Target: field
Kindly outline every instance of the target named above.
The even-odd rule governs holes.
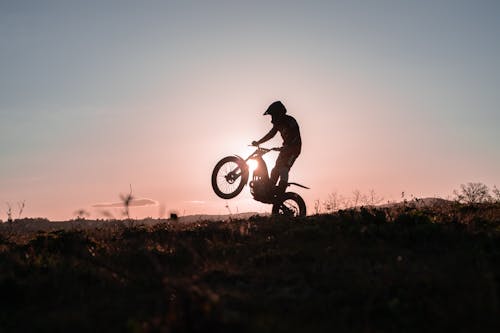
[[[0,332],[315,332],[420,332],[424,331],[457,332],[499,332],[500,326],[500,206],[496,204],[414,206],[403,204],[389,208],[358,208],[298,219],[255,217],[227,221],[182,223],[174,220],[144,225],[138,221],[111,221],[94,228],[45,231],[26,231],[18,226],[36,221],[16,221],[0,225]]]

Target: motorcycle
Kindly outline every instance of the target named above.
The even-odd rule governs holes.
[[[292,192],[286,192],[282,195],[275,195],[275,184],[270,183],[267,165],[262,157],[269,152],[274,151],[281,151],[280,147],[270,148],[265,148],[257,146],[256,150],[248,157],[245,159],[237,155],[224,157],[216,165],[212,173],[211,181],[214,192],[221,198],[226,199],[230,199],[236,197],[243,189],[248,182],[252,196],[257,201],[273,205],[272,210],[272,215],[282,215],[295,217],[306,215],[306,206],[304,201],[299,194]],[[250,160],[256,161],[256,165],[249,183],[249,178],[250,168],[248,164]],[[306,189],[310,189],[303,185],[292,182],[288,182],[287,187],[293,185]]]

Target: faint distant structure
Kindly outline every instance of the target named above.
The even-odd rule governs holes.
[[[76,219],[79,220],[85,220],[85,218],[90,216],[90,213],[88,212],[84,209],[80,209],[76,211],[75,210]]]
[[[106,218],[110,220],[114,220],[115,219],[114,215],[110,212],[106,210],[102,210],[101,212],[100,210],[100,214]]]

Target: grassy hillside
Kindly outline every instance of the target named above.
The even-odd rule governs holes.
[[[441,331],[445,332],[498,331],[500,322],[500,205],[480,205],[449,205],[445,207],[415,207],[404,205],[394,208],[345,210],[329,215],[318,215],[296,220],[262,217],[222,222],[202,222],[187,224],[172,222],[148,226],[124,227],[116,224],[93,229],[44,232],[23,235],[15,232],[15,222],[9,227],[4,224],[0,230],[0,332],[197,332],[208,331],[231,332],[324,332],[328,331],[401,332]]]

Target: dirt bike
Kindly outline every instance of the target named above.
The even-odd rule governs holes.
[[[229,199],[236,197],[242,190],[247,183],[249,178],[249,167],[248,162],[252,160],[256,161],[256,166],[249,183],[250,191],[254,199],[257,201],[273,205],[272,210],[272,215],[299,216],[306,216],[306,206],[304,201],[299,194],[292,192],[286,192],[280,196],[275,194],[275,184],[270,184],[268,169],[266,164],[262,156],[271,151],[280,151],[282,148],[265,148],[257,146],[256,150],[247,158],[245,159],[237,155],[224,157],[216,165],[213,171],[211,179],[213,190],[220,198]],[[310,189],[303,185],[292,182],[288,182],[287,187],[293,185],[306,189]]]

